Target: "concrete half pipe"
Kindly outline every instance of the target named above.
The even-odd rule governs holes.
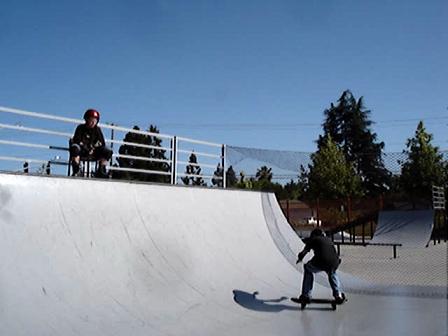
[[[349,294],[350,301],[334,312],[323,307],[301,311],[286,298],[298,295],[302,279],[301,268],[294,264],[295,255],[302,245],[282,216],[274,195],[265,193],[79,179],[1,174],[0,179],[0,335],[280,335],[446,335],[447,299]],[[314,296],[331,296],[329,287],[315,283]]]

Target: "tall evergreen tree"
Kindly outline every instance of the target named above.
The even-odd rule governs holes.
[[[238,182],[238,178],[237,180],[236,174],[232,166],[229,166],[229,167],[226,172],[226,183],[227,187],[234,187]]]
[[[222,169],[221,164],[218,163],[217,167],[213,174],[213,177],[211,181],[213,186],[223,187],[223,167]]]
[[[197,156],[193,153],[192,152],[189,158],[189,163],[186,167],[186,169],[185,174],[190,175],[194,175],[192,176],[186,176],[181,178],[182,182],[186,185],[192,184],[191,185],[205,186],[206,184],[202,177],[200,176],[202,170],[197,161]]]
[[[324,136],[319,136],[318,143],[319,148],[326,143],[329,136],[342,150],[347,160],[353,164],[362,181],[363,188],[367,194],[376,195],[390,189],[391,175],[387,170],[384,165],[382,153],[384,146],[384,142],[377,142],[377,135],[370,130],[372,122],[369,118],[370,111],[365,109],[363,97],[356,100],[350,91],[346,89],[339,99],[337,105],[331,104],[330,108],[324,111],[325,119],[323,126]]]
[[[432,185],[436,185],[441,186],[447,183],[448,172],[447,171],[447,162],[443,162],[443,156],[439,152],[438,147],[433,146],[431,143],[433,136],[427,132],[422,121],[420,121],[415,132],[414,137],[407,140],[407,150],[402,151],[407,155],[408,159],[402,163],[402,167],[400,179],[400,184],[404,191],[413,197],[413,199],[418,198],[429,200],[431,199]]]
[[[359,196],[361,193],[361,179],[356,173],[352,163],[347,162],[343,153],[333,141],[331,137],[328,137],[325,143],[323,143],[318,151],[311,156],[312,163],[309,166],[309,171],[305,172],[302,168],[302,181],[306,181],[308,186],[306,193],[307,196],[313,198],[320,198],[335,199],[350,196]]]
[[[139,157],[143,158],[143,160],[134,158],[118,157],[117,160],[119,167],[154,171],[169,172],[170,170],[169,164],[162,160],[167,160],[166,155],[166,151],[162,149],[136,146],[125,144],[120,146],[119,150],[119,154],[123,155]],[[116,171],[113,176],[114,178],[134,180],[145,181],[169,183],[170,181],[170,176],[164,175],[135,172],[120,171]],[[162,146],[162,140],[156,136],[128,132],[124,138],[124,142],[127,142],[139,144],[147,146],[160,147]],[[146,132],[159,133],[159,131],[156,126],[151,125]],[[140,127],[134,125],[133,129],[139,131]],[[150,159],[154,159],[155,161],[144,160],[145,158]]]
[[[223,169],[220,164],[218,164],[216,169],[214,172],[213,177],[211,181],[214,186],[222,187],[223,185],[223,178],[222,180],[223,173]],[[226,187],[232,187],[236,185],[238,181],[236,177],[236,174],[232,166],[229,166],[229,167],[226,172]]]

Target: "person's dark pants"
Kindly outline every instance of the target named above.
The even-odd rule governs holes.
[[[84,149],[78,144],[72,144],[70,148],[70,154],[71,158],[79,156],[82,158],[86,158],[91,159],[96,161],[101,160],[110,160],[113,154],[112,150],[105,146],[101,147],[94,148],[93,152],[91,155]]]
[[[111,159],[113,153],[112,150],[105,146],[101,147],[96,147],[91,155],[84,149],[80,145],[75,143],[71,145],[70,150],[70,156],[73,160],[73,158],[79,156],[81,160],[85,159],[94,161],[105,160],[107,161]],[[105,177],[107,176],[104,165],[103,167],[101,164],[98,173],[99,177]],[[79,165],[72,161],[73,175],[78,174],[79,170]]]
[[[314,273],[320,272],[324,270],[316,266],[310,261],[304,265],[304,272],[302,288],[302,296],[307,298],[311,298],[311,295],[313,287],[314,277]],[[335,270],[331,271],[326,271],[330,285],[332,289],[333,295],[335,297],[339,296],[342,292],[341,290],[341,286],[339,278]]]

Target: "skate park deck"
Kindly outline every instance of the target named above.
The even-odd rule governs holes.
[[[341,279],[344,287],[358,289],[348,293],[349,301],[334,312],[323,307],[311,307],[304,312],[286,298],[298,295],[301,285],[302,265],[295,266],[295,256],[304,245],[286,222],[273,194],[254,192],[69,178],[0,174],[0,335],[276,335],[446,335],[447,300],[446,295],[402,295],[407,289],[383,291],[363,280],[341,273]],[[329,297],[332,293],[323,280],[314,285],[314,297]]]

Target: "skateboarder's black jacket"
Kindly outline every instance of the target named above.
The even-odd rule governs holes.
[[[92,128],[88,128],[85,124],[81,124],[76,128],[74,136],[72,142],[81,145],[82,150],[87,151],[96,148],[105,146],[105,142],[103,134],[100,128],[96,126]]]
[[[331,272],[336,270],[340,263],[340,261],[333,243],[328,237],[323,236],[304,238],[305,246],[305,251],[313,250],[315,256],[311,259],[311,263],[317,267],[327,272]]]

